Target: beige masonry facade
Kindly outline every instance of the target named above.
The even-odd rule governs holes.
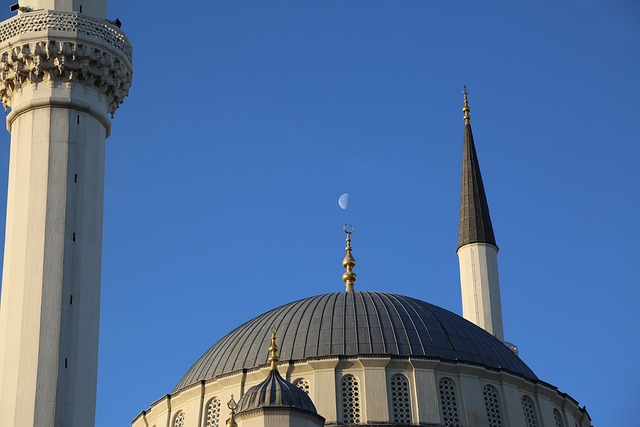
[[[489,414],[484,392],[485,387],[491,387],[496,393],[498,405],[496,409],[504,426],[528,426],[522,401],[525,397],[531,400],[536,426],[556,427],[554,412],[560,414],[563,426],[591,427],[590,418],[577,402],[551,385],[540,381],[533,381],[511,373],[478,366],[408,358],[374,357],[328,358],[279,364],[278,369],[287,380],[294,383],[302,378],[309,384],[309,394],[317,409],[318,414],[326,419],[326,425],[387,425],[391,426],[410,425],[447,426],[443,414],[453,397],[459,426],[489,427]],[[266,378],[270,367],[265,365],[260,368],[232,373],[185,388],[158,400],[133,420],[132,427],[224,427],[228,418],[226,404],[233,396],[236,400],[251,387],[257,385]],[[361,419],[355,423],[345,422],[345,402],[341,383],[347,375],[357,379]],[[400,374],[407,380],[410,405],[406,410],[411,421],[399,423],[394,416],[394,399],[391,380]],[[207,421],[207,406],[214,398],[221,402],[224,409],[215,421]],[[442,393],[441,381],[454,385],[454,395]],[[236,419],[240,427],[252,426],[241,419]],[[176,424],[177,414],[182,414],[180,423]]]

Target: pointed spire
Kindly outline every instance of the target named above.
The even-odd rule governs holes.
[[[277,370],[277,365],[279,361],[279,357],[277,355],[278,350],[279,350],[276,344],[276,333],[275,328],[273,331],[272,329],[271,344],[269,351],[270,355],[268,360],[271,365],[271,369],[272,371]]]
[[[462,174],[460,218],[458,249],[463,246],[472,243],[485,243],[497,246],[490,217],[489,210],[478,161],[470,121],[468,98],[468,92],[465,86],[462,92],[464,97],[464,105],[463,110],[465,123]]]
[[[351,243],[351,237],[350,237],[354,230],[354,228],[350,225],[345,224],[343,227],[343,231],[345,232],[346,236],[346,255],[343,260],[342,265],[346,268],[346,272],[343,274],[342,279],[346,285],[346,292],[354,292],[354,282],[356,281],[357,277],[353,270],[356,264],[356,262],[351,253],[352,252]]]

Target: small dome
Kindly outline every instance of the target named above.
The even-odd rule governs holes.
[[[317,414],[316,408],[308,395],[302,390],[282,378],[276,368],[269,372],[268,378],[261,383],[249,389],[238,403],[237,412],[239,414],[243,412],[261,408],[270,408],[279,407],[294,408]]]
[[[502,342],[484,330],[454,313],[423,301],[406,296],[380,292],[358,291],[331,293],[303,299],[276,308],[243,324],[214,344],[189,370],[176,386],[176,391],[202,380],[207,380],[242,369],[251,369],[267,363],[267,355],[263,349],[269,346],[272,328],[276,328],[282,335],[280,360],[298,361],[312,358],[371,355],[375,356],[408,357],[469,363],[512,372],[529,379],[538,379],[532,370],[511,350]]]

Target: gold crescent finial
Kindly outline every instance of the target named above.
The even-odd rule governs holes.
[[[464,99],[464,106],[462,110],[464,114],[464,116],[465,124],[469,124],[471,118],[469,114],[470,110],[470,108],[468,104],[468,92],[466,87],[465,85],[462,91],[462,92]]]
[[[356,262],[352,255],[351,240],[351,235],[354,231],[354,227],[349,224],[345,224],[343,227],[343,231],[345,232],[346,236],[346,255],[343,260],[342,265],[346,268],[346,272],[343,274],[342,279],[345,283],[346,288],[346,292],[354,292],[354,282],[356,281],[357,277],[353,270],[356,264]]]
[[[271,340],[271,345],[269,349],[270,356],[269,357],[268,361],[270,362],[272,371],[277,369],[277,363],[279,362],[279,358],[277,355],[278,350],[279,350],[276,344],[276,335],[275,326],[272,331]]]
[[[238,427],[236,422],[235,419],[235,411],[237,408],[237,403],[235,402],[233,394],[232,393],[231,398],[227,404],[227,406],[230,410],[230,413],[229,418],[227,422],[227,427]]]

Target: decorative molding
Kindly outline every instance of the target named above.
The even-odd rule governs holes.
[[[69,33],[74,37],[85,36],[99,40],[132,63],[132,46],[124,33],[106,21],[88,17],[74,12],[56,12],[47,10],[20,14],[13,18],[0,23],[0,44],[14,37],[30,33],[45,31],[51,31]]]
[[[36,84],[44,82],[77,82],[93,87],[106,98],[107,106],[107,111],[113,115],[128,93],[132,79],[131,71],[117,58],[101,49],[71,42],[58,42],[53,39],[16,46],[4,51],[0,52],[0,99],[5,109],[11,108],[14,94],[28,84]]]
[[[12,109],[6,118],[7,129],[11,134],[13,121],[20,115],[25,112],[33,109],[58,107],[61,108],[69,108],[85,112],[93,116],[102,123],[105,128],[107,137],[109,137],[111,132],[111,123],[104,113],[98,111],[90,104],[67,99],[67,98],[62,99],[53,97],[43,98],[20,103],[18,107]]]
[[[5,110],[12,108],[14,94],[22,90],[24,85],[46,82],[76,82],[95,88],[106,100],[108,112],[112,115],[128,94],[132,80],[132,48],[125,34],[106,22],[72,13],[45,11],[21,14],[0,24],[0,98]]]

